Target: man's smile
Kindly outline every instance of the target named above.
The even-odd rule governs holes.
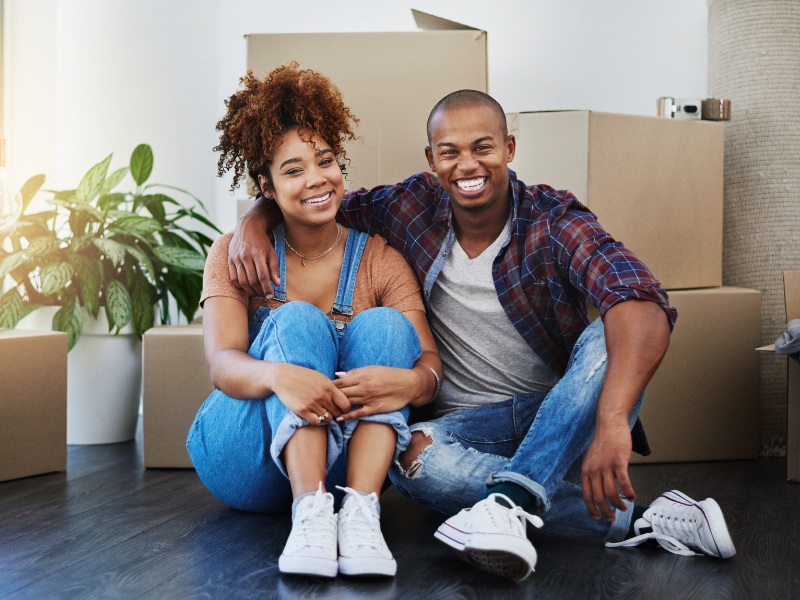
[[[489,176],[484,176],[482,177],[475,177],[467,179],[461,179],[454,181],[463,196],[472,197],[480,195],[484,190]]]

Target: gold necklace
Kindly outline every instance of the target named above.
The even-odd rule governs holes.
[[[286,245],[295,254],[302,259],[302,266],[306,266],[306,260],[311,260],[320,258],[324,256],[332,250],[337,246],[340,240],[341,236],[341,227],[337,222],[337,235],[336,239],[334,243],[329,249],[318,255],[314,256],[304,256],[295,250],[284,236],[284,240]]]

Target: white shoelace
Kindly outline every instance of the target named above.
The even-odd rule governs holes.
[[[498,520],[505,526],[504,528],[510,529],[522,537],[526,537],[526,521],[540,529],[543,525],[542,519],[536,515],[532,515],[526,512],[503,494],[491,494],[489,497],[490,502],[485,502],[484,507],[492,523],[499,528]],[[502,497],[512,508],[508,508],[493,500],[492,496]]]
[[[298,546],[311,546],[325,549],[335,543],[337,535],[333,520],[331,518],[333,508],[325,505],[326,498],[321,485],[315,494],[313,504],[304,512],[296,516],[292,531],[295,535]],[[319,538],[320,532],[324,532],[324,538]]]
[[[656,540],[662,548],[674,554],[684,556],[691,556],[700,555],[689,548],[686,544],[699,547],[700,543],[697,537],[697,527],[694,519],[688,520],[664,514],[653,514],[648,520],[653,531],[617,543],[607,542],[606,547],[615,547],[636,546],[650,539]]]
[[[345,517],[341,522],[345,538],[348,542],[356,537],[357,545],[367,545],[377,550],[381,548],[383,540],[378,516],[372,509],[367,499],[371,496],[377,498],[371,494],[366,497],[349,487],[336,486],[347,494],[344,502],[348,502],[348,498],[353,498],[349,502],[357,502],[358,506],[354,508],[348,506]],[[340,510],[340,519],[343,514]]]

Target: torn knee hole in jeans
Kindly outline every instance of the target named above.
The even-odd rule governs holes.
[[[406,469],[402,466],[399,459],[396,461],[402,475],[411,479],[417,478],[421,476],[424,463],[424,453],[433,445],[433,430],[429,427],[422,427],[412,432],[412,441],[413,439],[413,433],[420,432],[426,438],[425,442],[426,442],[425,446],[420,449],[413,461]]]

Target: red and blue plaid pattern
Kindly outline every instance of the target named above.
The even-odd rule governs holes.
[[[586,300],[597,307],[602,315],[618,302],[632,299],[653,301],[664,309],[672,329],[678,312],[668,304],[668,297],[650,271],[636,256],[602,229],[595,216],[568,191],[558,191],[546,185],[527,186],[509,169],[512,203],[512,229],[509,243],[494,261],[493,275],[500,302],[515,327],[535,353],[555,372],[563,374],[576,341],[588,325]],[[448,196],[432,173],[419,173],[398,184],[346,193],[339,215],[340,222],[346,226],[383,236],[409,260],[422,283],[426,301],[452,243],[452,212]],[[650,454],[640,423],[634,436],[634,450]]]

